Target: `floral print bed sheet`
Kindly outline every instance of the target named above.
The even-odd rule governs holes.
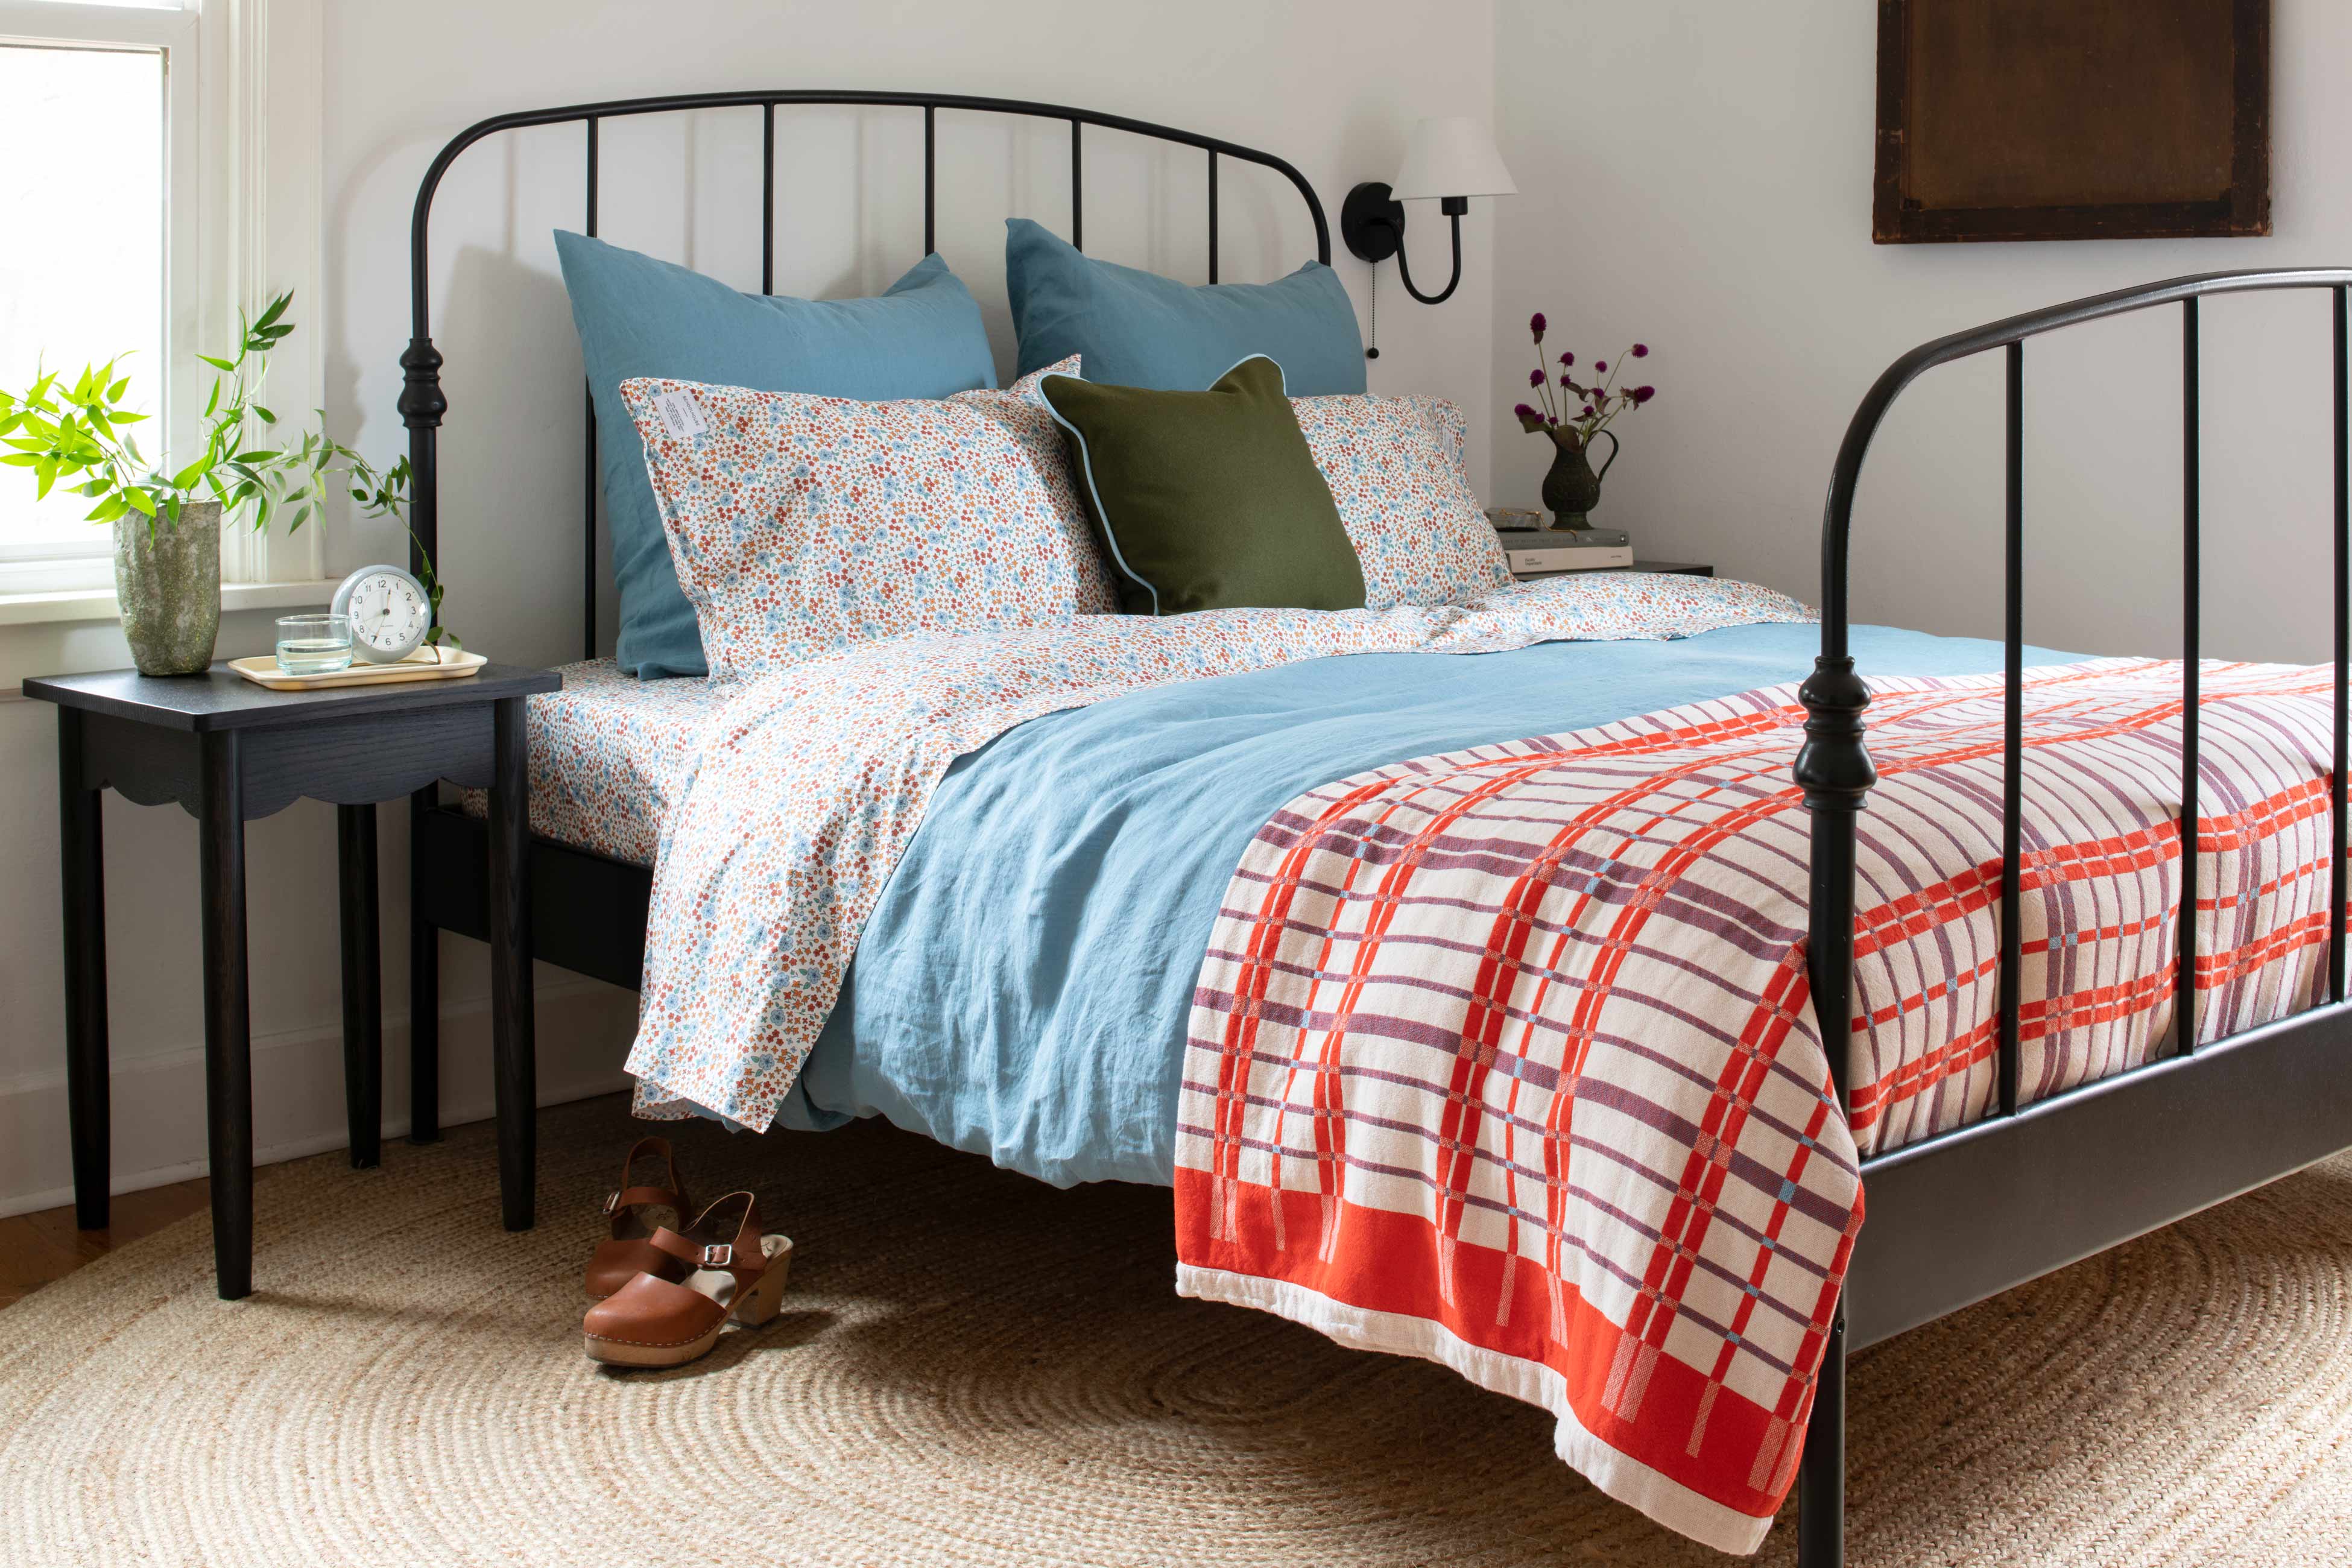
[[[724,685],[692,761],[677,779],[660,829],[638,1032],[628,1060],[640,1115],[677,1118],[706,1111],[763,1131],[810,1053],[835,1003],[869,913],[922,818],[937,783],[955,759],[1032,718],[1177,681],[1218,678],[1321,657],[1369,652],[1485,653],[1554,640],[1669,640],[1734,626],[1809,620],[1811,613],[1786,595],[1749,584],[1685,576],[1607,574],[1507,584],[1468,605],[1339,612],[1235,609],[1163,619],[1088,615],[1046,625],[877,642]]]

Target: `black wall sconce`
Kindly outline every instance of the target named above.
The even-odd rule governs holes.
[[[1434,306],[1452,296],[1462,276],[1460,224],[1471,196],[1516,195],[1516,187],[1485,124],[1464,116],[1420,120],[1409,138],[1405,158],[1394,183],[1365,182],[1351,188],[1339,215],[1342,238],[1349,252],[1370,264],[1395,258],[1403,287],[1415,300]],[[1453,268],[1447,284],[1435,294],[1424,294],[1412,283],[1403,247],[1406,221],[1404,201],[1436,198],[1452,231]]]

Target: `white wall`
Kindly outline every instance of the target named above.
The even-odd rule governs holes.
[[[1832,456],[1853,406],[1885,363],[1917,342],[2042,304],[2189,271],[2352,262],[2352,209],[2345,157],[2352,114],[2339,79],[2352,50],[2352,10],[2332,0],[2277,0],[2274,10],[2273,237],[2243,240],[1896,246],[1870,243],[1875,11],[1849,0],[1785,0],[1769,6],[1664,0],[1637,5],[1499,0],[1496,26],[1496,94],[1504,153],[1524,195],[1500,204],[1495,314],[1497,410],[1526,395],[1528,313],[1550,314],[1549,349],[1607,354],[1639,337],[1655,350],[1642,369],[1659,398],[1621,422],[1626,447],[1596,520],[1633,530],[1644,553],[1702,561],[1814,599],[1820,511]],[[2179,311],[2171,309],[2036,340],[2026,348],[2028,638],[2089,653],[2178,653],[2180,433]],[[2209,301],[2203,308],[2207,654],[2315,660],[2326,656],[2328,301],[2314,292]],[[1857,505],[1853,584],[1858,618],[1997,637],[2001,558],[2001,368],[1998,355],[1932,373],[1900,401],[1874,447]],[[1513,430],[1497,437],[1496,499],[1533,503],[1549,444]]]
[[[843,85],[934,89],[1067,102],[1215,134],[1288,158],[1315,184],[1333,218],[1349,184],[1392,172],[1412,117],[1494,111],[1491,7],[1349,0],[1272,7],[1240,0],[819,5],[736,0],[336,0],[324,40],[326,295],[301,321],[326,334],[328,405],[336,432],[379,460],[405,447],[394,405],[407,327],[406,226],[418,177],[446,138],[478,118],[504,110],[613,97],[740,87]],[[577,126],[520,134],[467,153],[445,184],[433,227],[435,339],[447,356],[442,531],[450,619],[468,643],[508,659],[551,662],[578,657],[581,369],[549,233],[581,222],[581,133]],[[118,1188],[186,1174],[203,1157],[193,829],[183,813],[108,804]],[[68,1179],[63,1123],[52,714],[45,706],[0,700],[0,809],[22,824],[0,849],[0,1213],[61,1200]],[[331,813],[307,802],[250,830],[257,1144],[281,1155],[341,1142]],[[810,110],[780,118],[778,289],[837,296],[886,287],[920,251],[919,116]],[[737,111],[606,126],[602,233],[747,287],[758,285],[758,113]],[[982,298],[1003,361],[1011,358],[1001,282],[1003,218],[1024,214],[1067,232],[1067,141],[1057,127],[949,116],[940,120],[940,248]],[[1491,420],[1492,206],[1477,203],[1466,225],[1467,273],[1454,301],[1424,310],[1383,279],[1374,389],[1447,394],[1469,410],[1475,472],[1485,473]],[[1203,281],[1204,171],[1199,156],[1089,132],[1086,236],[1090,253]],[[553,1097],[612,1083],[634,1016],[633,996],[541,971],[542,1089]],[[1268,279],[1313,255],[1303,209],[1278,177],[1225,166],[1223,279]],[[488,1110],[479,947],[446,938],[447,1098],[452,1119]],[[387,1120],[404,1126],[404,836],[397,811],[383,816]],[[0,688],[29,673],[127,662],[113,627],[0,632]],[[387,527],[330,533],[330,574],[403,549]],[[268,616],[230,616],[223,653],[264,649]],[[1341,251],[1335,264],[1361,307],[1367,270]]]

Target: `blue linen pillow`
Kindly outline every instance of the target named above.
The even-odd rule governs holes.
[[[1006,273],[1021,375],[1079,353],[1089,383],[1188,392],[1204,391],[1241,360],[1261,353],[1281,364],[1292,396],[1363,394],[1367,388],[1363,346],[1351,301],[1331,268],[1315,261],[1271,284],[1190,286],[1152,273],[1091,258],[1032,220],[1008,219]]]
[[[680,588],[647,476],[643,443],[618,388],[625,379],[653,377],[877,402],[911,398],[934,399],[996,385],[993,362],[977,303],[939,255],[928,255],[879,298],[822,301],[742,293],[699,273],[575,233],[554,235],[593,400],[619,609],[616,657],[623,668],[643,678],[705,675],[708,668],[694,614]]]

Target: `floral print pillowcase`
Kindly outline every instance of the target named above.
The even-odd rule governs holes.
[[[753,676],[862,643],[917,634],[1007,628],[1112,609],[1116,602],[1071,480],[1058,430],[1034,394],[1043,374],[1078,373],[1075,356],[1001,390],[968,392],[944,399],[873,403],[652,379],[625,381],[620,389],[645,442],[648,473],[682,585],[696,612],[713,677]]]
[[[1465,424],[1457,405],[1435,397],[1365,395],[1293,398],[1292,406],[1360,560],[1370,608],[1469,603],[1512,580],[1500,542],[1484,515],[1466,478]]]

